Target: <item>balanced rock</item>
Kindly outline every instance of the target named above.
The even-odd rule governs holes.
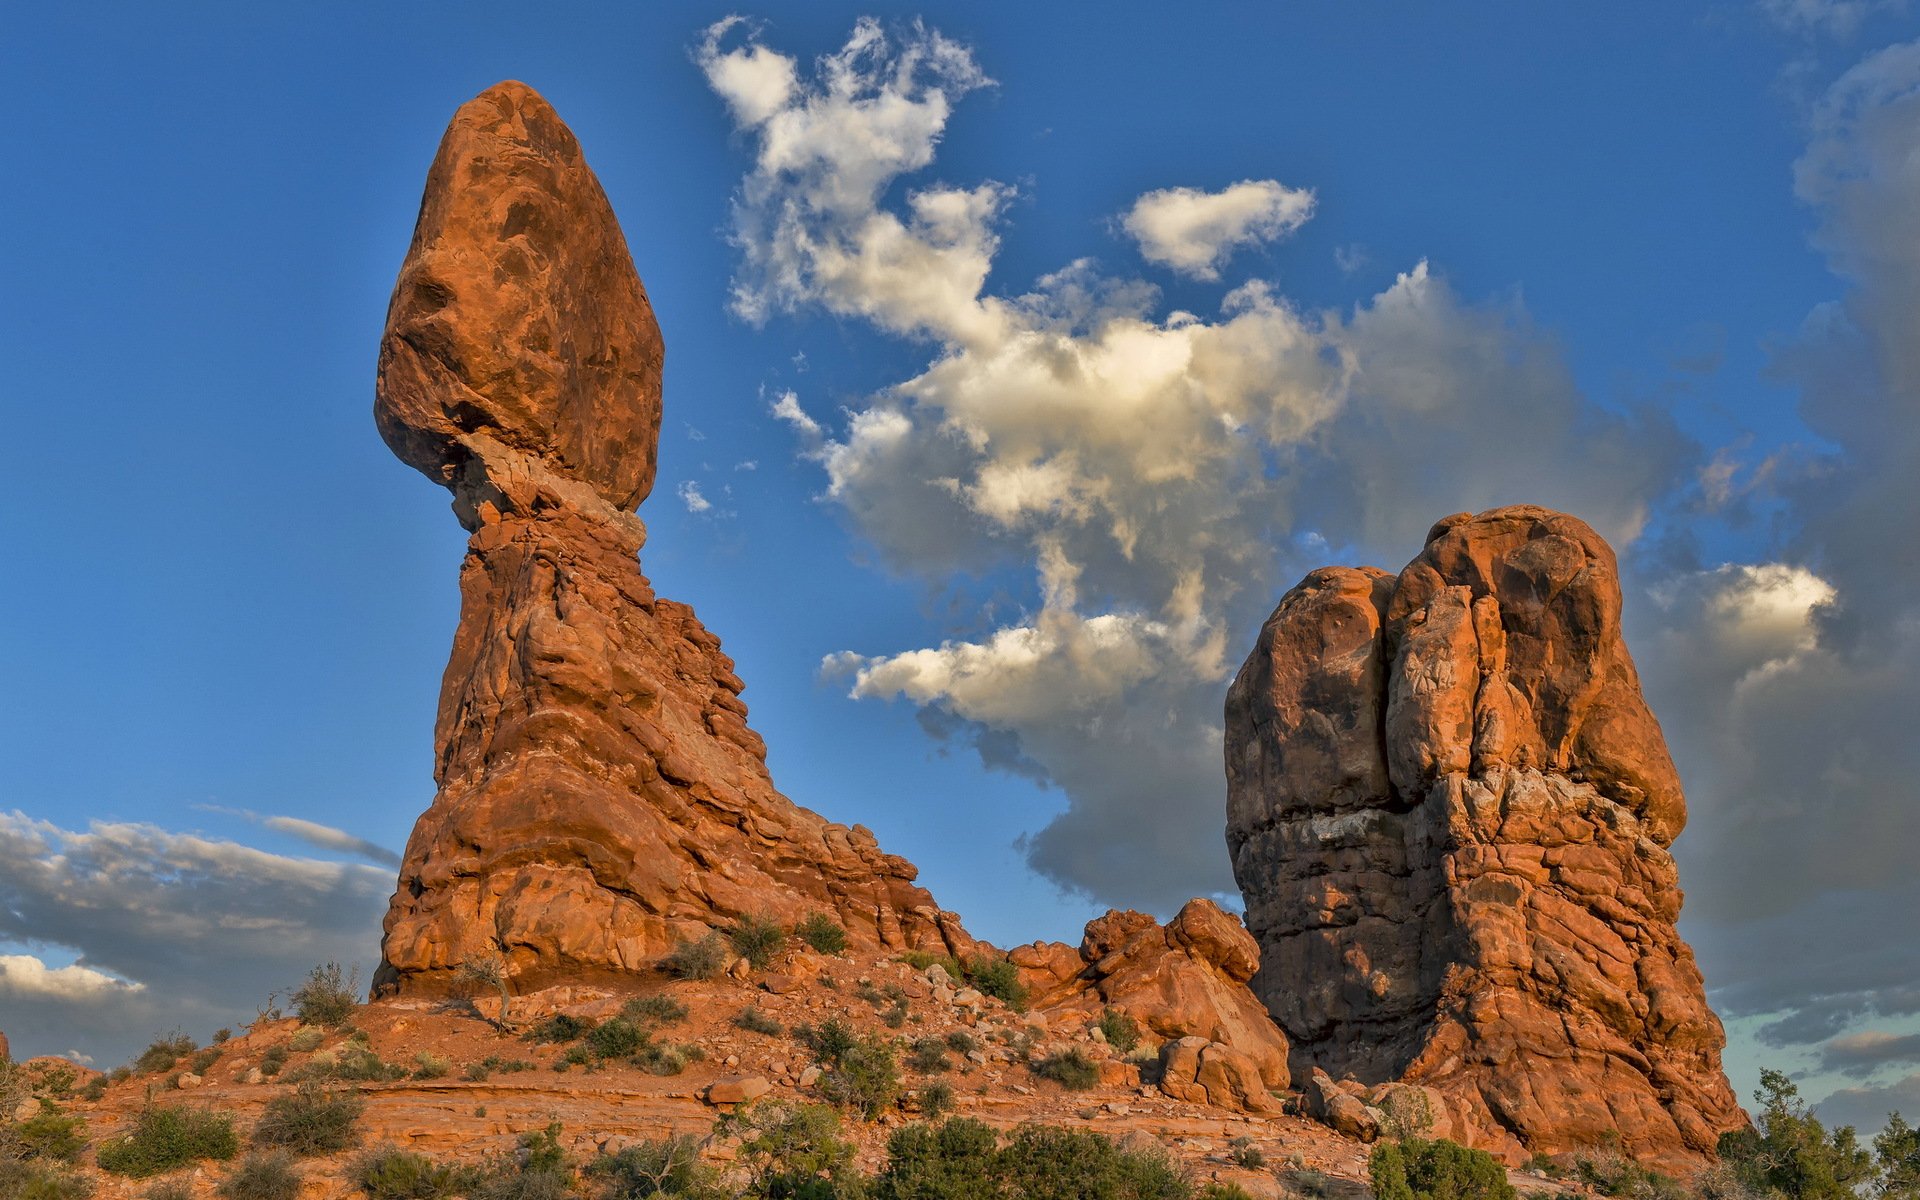
[[[1078,950],[1061,943],[1035,943],[1012,950],[1008,958],[1020,971],[1034,1008],[1042,1013],[1069,1011],[1096,1013],[1108,1006],[1124,1013],[1162,1039],[1196,1038],[1232,1049],[1268,1087],[1285,1088],[1289,1081],[1287,1040],[1249,987],[1260,962],[1257,944],[1238,920],[1207,899],[1193,899],[1164,927],[1144,913],[1115,909],[1088,924]]]
[[[462,611],[441,693],[436,732],[436,798],[414,828],[386,923],[377,991],[446,991],[464,964],[502,955],[517,989],[647,969],[677,942],[749,913],[793,920],[817,910],[844,924],[854,944],[965,953],[974,943],[914,880],[913,864],[882,852],[867,829],[834,824],[784,798],[772,784],[730,660],[687,606],[656,597],[637,560],[646,530],[631,510],[651,491],[661,413],[662,336],[614,215],[575,138],[545,101],[522,83],[493,86],[454,115],[429,175],[418,223],[395,289],[381,349],[375,415],[382,436],[401,459],[452,490],[455,512],[471,536],[461,573]]]
[[[1296,1074],[1312,1068],[1370,1083],[1400,1080],[1426,1085],[1445,1100],[1454,1136],[1514,1158],[1595,1146],[1616,1132],[1627,1153],[1684,1166],[1712,1154],[1719,1133],[1746,1124],[1720,1066],[1724,1029],[1708,1006],[1693,955],[1674,930],[1682,899],[1669,846],[1686,821],[1681,785],[1620,633],[1621,597],[1613,551],[1580,520],[1534,506],[1447,517],[1431,530],[1425,551],[1397,577],[1375,569],[1316,570],[1280,601],[1226,699],[1227,840],[1262,964],[1252,986],[1292,1042]]]

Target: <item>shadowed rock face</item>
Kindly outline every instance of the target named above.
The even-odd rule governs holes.
[[[856,944],[966,952],[974,946],[952,914],[940,912],[906,860],[881,852],[868,830],[831,824],[774,790],[730,660],[687,606],[655,596],[637,561],[646,530],[630,510],[651,490],[661,409],[662,337],[616,221],[574,138],[544,99],[520,83],[501,83],[460,108],[430,171],[417,229],[393,297],[381,353],[375,415],[382,436],[402,459],[453,491],[455,511],[472,536],[461,572],[462,607],[436,725],[436,798],[414,828],[387,918],[378,991],[443,991],[463,962],[499,952],[523,986],[648,969],[675,941],[746,913],[791,919],[822,910],[844,923]]]
[[[1686,819],[1679,781],[1620,634],[1620,593],[1612,550],[1578,519],[1526,505],[1441,520],[1423,552],[1397,577],[1372,568],[1315,570],[1281,600],[1229,692],[1226,708],[1229,849],[1263,961],[1253,987],[1291,1040],[1296,1076],[1316,1067],[1371,1084],[1402,1079],[1436,1088],[1458,1135],[1510,1156],[1594,1145],[1616,1130],[1629,1153],[1682,1165],[1711,1153],[1719,1132],[1746,1124],[1719,1065],[1724,1038],[1690,951],[1674,930],[1682,899],[1669,846]]]

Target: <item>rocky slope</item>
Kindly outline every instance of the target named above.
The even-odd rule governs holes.
[[[375,417],[396,455],[453,491],[455,513],[472,535],[460,576],[462,604],[435,730],[437,795],[414,829],[388,917],[377,989],[384,994],[443,991],[462,964],[501,954],[519,986],[590,981],[646,968],[678,941],[749,913],[788,920],[824,911],[864,946],[969,951],[973,944],[952,914],[940,912],[906,860],[882,852],[867,829],[832,824],[775,790],[730,661],[688,606],[656,597],[637,560],[646,531],[632,510],[651,490],[661,412],[662,338],[618,224],[574,137],[544,100],[523,84],[501,83],[462,107],[451,122],[429,175],[416,231],[394,292],[381,351]]]
[[[1745,1124],[1720,1067],[1724,1030],[1708,1006],[1693,955],[1674,930],[1682,899],[1669,846],[1686,820],[1681,786],[1621,635],[1616,558],[1602,539],[1575,518],[1525,505],[1447,518],[1432,528],[1425,551],[1397,576],[1373,569],[1322,568],[1285,595],[1227,697],[1228,843],[1262,961],[1253,986],[1291,1040],[1296,1075],[1315,1069],[1368,1084],[1401,1079],[1435,1088],[1457,1137],[1511,1157],[1594,1146],[1615,1133],[1630,1154],[1682,1166],[1709,1155],[1720,1132]]]

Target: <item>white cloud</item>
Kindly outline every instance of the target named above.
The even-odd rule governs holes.
[[[677,493],[689,513],[701,513],[709,511],[712,507],[711,503],[702,493],[697,483],[693,481],[682,481],[677,488]]]
[[[82,1004],[95,1002],[105,997],[145,990],[145,984],[118,979],[108,974],[75,964],[50,969],[42,959],[29,955],[0,955],[0,994],[19,1001],[44,1000]]]
[[[318,848],[354,855],[376,864],[397,869],[401,863],[401,856],[393,850],[343,830],[304,818],[265,815],[249,810],[209,804],[194,806],[202,811],[215,812],[240,817],[264,828],[285,834]]]
[[[1009,189],[999,184],[897,186],[930,165],[956,99],[986,82],[967,50],[917,26],[896,44],[873,22],[860,22],[844,49],[794,77],[783,105],[732,111],[755,156],[735,204],[736,310],[757,321],[778,310],[812,305],[930,345],[926,368],[850,410],[841,430],[828,430],[785,392],[772,405],[827,476],[827,493],[894,565],[945,580],[958,571],[1022,563],[1036,581],[1037,605],[1022,619],[935,647],[839,656],[859,696],[914,702],[930,731],[970,742],[989,762],[1060,786],[1069,810],[1024,842],[1031,862],[1059,882],[1105,899],[1168,910],[1188,896],[1231,887],[1219,831],[1220,701],[1228,674],[1278,593],[1304,568],[1292,531],[1312,528],[1347,552],[1357,544],[1405,559],[1435,515],[1516,500],[1565,504],[1615,536],[1633,536],[1683,452],[1671,430],[1603,413],[1580,397],[1551,343],[1532,332],[1517,304],[1464,305],[1423,262],[1351,314],[1307,313],[1257,279],[1226,290],[1213,313],[1162,311],[1154,287],[1074,261],[1019,292],[987,291]],[[1216,270],[1232,247],[1281,234],[1307,217],[1312,195],[1252,180],[1216,194],[1170,189],[1135,206],[1142,247],[1190,271]],[[715,31],[696,54],[719,93],[731,97],[731,62],[774,54],[737,25]]]
[[[1904,0],[1761,0],[1761,9],[1771,20],[1784,29],[1803,34],[1821,34],[1837,38],[1850,37],[1865,19],[1874,13],[1903,7]]]
[[[1213,281],[1228,258],[1239,249],[1275,240],[1297,229],[1313,214],[1314,194],[1309,190],[1288,188],[1273,180],[1245,180],[1214,193],[1181,186],[1142,194],[1122,220],[1122,227],[1138,244],[1142,257],[1193,278]]]

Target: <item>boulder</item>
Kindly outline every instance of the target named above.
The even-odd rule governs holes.
[[[771,1082],[763,1076],[755,1074],[725,1076],[717,1079],[708,1086],[705,1095],[706,1102],[712,1105],[735,1105],[749,1103],[766,1094],[771,1088]]]
[[[1231,1047],[1194,1035],[1171,1040],[1162,1046],[1160,1089],[1174,1099],[1240,1112],[1262,1114],[1278,1112],[1280,1108],[1261,1077],[1259,1065],[1247,1055]]]
[[[1317,569],[1281,599],[1229,691],[1226,707],[1228,843],[1261,963],[1252,987],[1290,1039],[1296,1073],[1315,1067],[1371,1085],[1399,1080],[1429,1088],[1455,1137],[1517,1159],[1597,1145],[1616,1130],[1626,1152],[1684,1170],[1707,1160],[1720,1133],[1746,1124],[1721,1068],[1722,1026],[1708,1006],[1693,955],[1674,930],[1681,898],[1670,846],[1686,821],[1680,783],[1620,632],[1621,595],[1613,551],[1583,522],[1543,508],[1520,506],[1441,520],[1420,556],[1397,576],[1374,569]]]
[[[414,236],[393,293],[380,355],[374,418],[399,458],[451,490],[454,511],[471,536],[460,576],[462,608],[440,699],[433,760],[438,793],[413,830],[387,917],[376,993],[440,994],[457,988],[463,963],[504,955],[516,992],[556,983],[614,983],[651,967],[677,943],[750,913],[789,922],[823,911],[844,926],[855,947],[968,953],[973,940],[915,881],[914,865],[882,851],[867,829],[833,824],[776,791],[730,659],[688,606],[656,596],[637,559],[647,532],[632,510],[651,490],[662,407],[660,330],[613,213],[573,134],[535,91],[511,81],[489,89],[454,114],[429,174]]]

